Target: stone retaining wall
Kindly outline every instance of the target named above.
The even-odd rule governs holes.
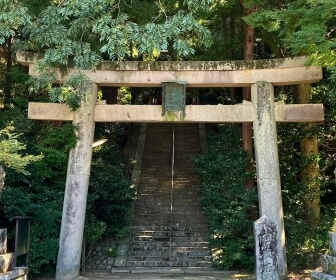
[[[88,255],[86,259],[86,270],[100,271],[104,271],[106,270],[111,271],[115,261],[115,254],[117,247],[117,246],[116,242],[111,239],[106,239],[108,240],[103,240],[95,244],[90,248],[87,248],[88,252]]]
[[[26,267],[13,267],[14,259],[14,253],[8,253],[7,250],[7,229],[0,229],[0,280],[9,280],[13,279],[20,280],[27,280],[28,268]]]

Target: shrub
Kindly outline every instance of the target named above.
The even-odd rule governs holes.
[[[253,175],[247,173],[249,157],[241,148],[240,129],[235,125],[227,125],[218,125],[218,132],[211,135],[208,140],[209,148],[208,153],[195,159],[195,163],[199,171],[202,182],[202,196],[201,200],[205,208],[209,223],[211,247],[215,250],[214,262],[216,266],[224,269],[241,268],[252,268],[254,264],[254,246],[252,213],[256,211],[256,204],[257,196],[254,190],[250,191],[245,189],[245,181]]]

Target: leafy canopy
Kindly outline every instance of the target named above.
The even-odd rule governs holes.
[[[43,65],[48,66],[72,66],[79,68],[92,69],[104,59],[118,60],[141,55],[146,59],[153,59],[158,56],[161,50],[166,50],[171,46],[179,56],[187,56],[194,53],[194,49],[197,45],[209,47],[211,43],[211,35],[208,29],[201,25],[197,19],[197,12],[208,8],[213,0],[187,0],[176,4],[178,9],[171,11],[165,8],[169,1],[154,5],[152,10],[146,11],[152,16],[150,21],[145,23],[135,17],[131,18],[126,12],[133,3],[120,4],[120,2],[109,0],[67,0],[63,1],[55,1],[41,12],[32,22],[28,20],[21,38],[17,40],[15,45],[18,50],[28,50],[43,54]]]
[[[279,36],[292,55],[306,55],[310,56],[310,64],[322,66],[330,68],[335,71],[336,63],[336,7],[334,0],[296,0],[287,2],[282,5],[264,7],[255,13],[249,16],[243,18],[246,22],[256,27]]]
[[[0,11],[1,9],[0,18],[0,45],[3,45],[6,41],[7,38],[15,36],[20,28],[30,23],[30,17],[26,15],[28,8],[21,5],[20,0],[0,0]]]

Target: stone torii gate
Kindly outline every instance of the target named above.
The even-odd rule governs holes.
[[[76,147],[70,151],[64,201],[56,279],[61,280],[75,279],[79,274],[81,249],[85,216],[87,193],[89,181],[93,139],[95,122],[168,122],[172,119],[161,115],[162,110],[160,105],[96,105],[98,86],[160,87],[163,82],[185,81],[188,87],[252,87],[252,103],[237,105],[186,105],[185,116],[173,118],[172,122],[221,123],[234,123],[253,122],[253,126],[257,174],[258,195],[260,216],[265,215],[276,224],[278,251],[278,272],[281,280],[287,276],[287,270],[282,201],[277,142],[276,122],[319,122],[324,120],[323,104],[306,104],[286,105],[274,102],[274,86],[318,82],[322,77],[321,67],[304,67],[305,57],[298,58],[253,61],[171,62],[104,62],[94,72],[81,70],[92,82],[92,94],[87,94],[77,111],[71,111],[66,105],[51,103],[29,103],[28,118],[38,120],[49,120],[72,121],[78,128],[78,141]],[[30,75],[37,75],[34,68],[35,60],[30,56],[18,55],[18,60],[22,65],[29,66]],[[69,69],[68,75],[62,76],[59,72],[59,84],[80,70]]]

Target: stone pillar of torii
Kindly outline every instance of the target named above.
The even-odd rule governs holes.
[[[321,67],[305,67],[305,57],[249,61],[218,61],[198,62],[194,61],[140,62],[103,62],[95,71],[71,69],[63,76],[59,73],[59,83],[63,82],[76,72],[83,72],[92,82],[92,92],[83,99],[79,110],[72,111],[64,105],[53,103],[29,103],[28,118],[38,120],[50,120],[71,121],[76,125],[78,140],[75,148],[70,151],[65,191],[56,279],[68,280],[75,279],[79,274],[87,195],[88,189],[95,122],[161,122],[232,123],[253,122],[254,144],[256,161],[259,208],[260,216],[265,216],[276,224],[278,251],[278,269],[279,279],[284,279],[287,275],[287,269],[282,201],[277,141],[276,122],[322,122],[324,118],[323,104],[292,104],[274,103],[274,86],[288,85],[318,82],[322,77]],[[160,105],[96,105],[97,94],[99,86],[160,87],[163,82],[185,81],[187,87],[252,87],[252,103],[248,102],[238,105],[186,105],[184,118],[168,119],[161,115],[162,109]],[[34,68],[35,58],[30,55],[21,54],[16,57],[22,65],[29,66],[29,74],[38,75]]]

